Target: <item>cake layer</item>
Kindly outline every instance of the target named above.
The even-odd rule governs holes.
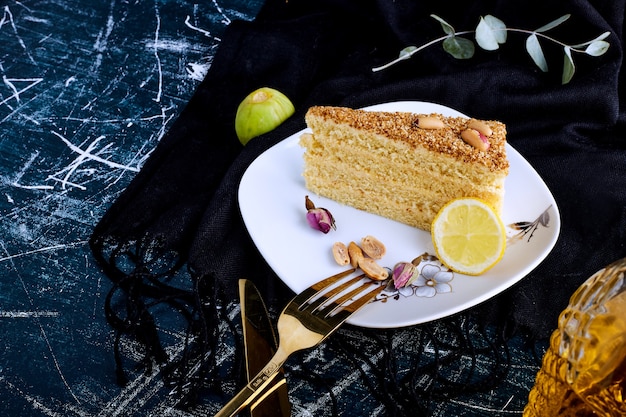
[[[444,204],[457,197],[470,196],[481,198],[501,211],[504,192],[504,180],[508,172],[505,145],[506,128],[502,123],[494,121],[483,122],[494,131],[489,137],[490,147],[485,151],[481,151],[461,140],[461,132],[467,128],[470,119],[444,117],[440,115],[417,115],[409,113],[385,113],[330,107],[314,107],[309,110],[306,120],[313,133],[303,135],[299,143],[306,149],[304,156],[305,168],[303,173],[307,189],[311,191],[350,206],[428,230],[435,215]],[[418,117],[436,117],[445,123],[444,127],[430,130],[418,127]]]
[[[409,183],[421,182],[424,175],[450,177],[450,181],[461,181],[470,186],[482,186],[503,177],[501,172],[492,170],[483,165],[469,164],[464,164],[449,155],[433,153],[425,149],[410,149],[401,144],[393,149],[385,148],[385,155],[376,155],[382,147],[378,143],[376,148],[371,146],[375,141],[367,141],[370,147],[366,148],[357,144],[351,144],[349,153],[342,148],[340,139],[331,135],[327,144],[313,138],[305,136],[299,142],[308,149],[305,155],[305,166],[340,164],[344,165],[330,169],[337,175],[343,175],[351,171],[369,173],[372,177],[385,181],[391,178],[397,181]],[[349,133],[355,135],[359,133],[356,129],[345,129],[344,134]]]
[[[328,193],[348,192],[348,194],[355,193],[362,193],[364,188],[386,190],[401,195],[418,193],[419,199],[434,199],[442,197],[449,199],[455,198],[461,193],[491,201],[494,208],[501,209],[501,203],[500,198],[503,194],[504,186],[504,179],[497,179],[489,184],[482,184],[469,183],[458,178],[450,178],[446,183],[445,189],[440,188],[441,176],[424,171],[419,177],[419,181],[405,182],[394,177],[391,172],[384,182],[371,172],[351,170],[349,165],[339,162],[332,163],[330,160],[327,164],[311,166],[307,171],[307,188],[318,193],[325,187],[333,188]],[[332,174],[338,170],[343,170],[341,175]]]

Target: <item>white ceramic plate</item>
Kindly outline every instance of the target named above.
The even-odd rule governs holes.
[[[429,233],[382,217],[364,212],[315,195],[305,188],[303,177],[303,150],[297,142],[305,130],[287,138],[266,151],[251,164],[243,176],[239,190],[240,209],[248,232],[262,255],[277,274],[295,293],[300,292],[315,282],[343,270],[332,259],[331,247],[334,242],[360,241],[363,236],[374,235],[386,245],[387,253],[380,264],[391,267],[400,261],[410,261],[424,252],[435,254]],[[526,160],[509,145],[506,146],[511,169],[505,184],[505,199],[502,216],[509,239],[504,257],[496,266],[481,276],[469,276],[448,272],[436,262],[423,270],[424,278],[418,284],[439,282],[438,287],[413,285],[398,292],[385,294],[384,298],[365,307],[348,321],[354,325],[376,328],[392,328],[422,323],[448,316],[473,306],[498,294],[522,279],[546,257],[556,243],[560,228],[560,220],[557,205],[547,186]],[[436,112],[450,116],[464,116],[460,113],[445,106],[421,102],[393,102],[366,108],[370,110],[427,113]],[[306,220],[305,195],[309,195],[316,206],[328,209],[336,219],[337,229],[324,234],[310,227]]]

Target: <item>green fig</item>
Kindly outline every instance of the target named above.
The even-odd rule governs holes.
[[[235,131],[240,141],[244,146],[251,139],[262,134],[269,132],[277,127],[287,119],[295,112],[295,108],[289,99],[282,93],[275,89],[264,87],[256,90],[249,94],[240,104],[237,111],[235,119]]]

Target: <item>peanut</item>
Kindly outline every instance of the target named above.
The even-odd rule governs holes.
[[[489,126],[484,122],[479,120],[473,119],[468,123],[468,128],[473,129],[477,131],[483,135],[487,137],[492,136],[493,132],[490,126]]]
[[[386,251],[385,245],[373,236],[369,235],[361,239],[361,248],[364,253],[368,256],[374,259],[381,259],[385,255]]]
[[[332,251],[333,257],[338,265],[344,266],[350,264],[350,259],[347,248],[345,244],[341,242],[335,242],[332,247]]]
[[[490,144],[486,137],[481,135],[478,130],[473,129],[469,128],[461,132],[461,136],[464,142],[469,144],[477,149],[481,151],[485,151],[489,148]]]
[[[350,242],[347,248],[350,261],[352,267],[358,267],[361,260],[365,258],[363,254],[362,250],[354,241]]]
[[[445,127],[444,122],[440,119],[436,117],[432,116],[421,116],[417,118],[417,127],[424,129],[440,129]]]
[[[365,258],[365,257],[360,260],[358,265],[361,270],[370,278],[376,280],[383,280],[387,278],[389,274],[387,270],[378,264],[371,258]]]

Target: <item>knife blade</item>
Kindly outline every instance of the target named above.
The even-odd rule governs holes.
[[[271,321],[261,295],[253,282],[246,279],[239,279],[239,291],[244,341],[244,350],[246,365],[246,376],[249,382],[269,361],[276,351],[277,341]],[[291,416],[291,405],[289,401],[286,381],[282,369],[274,380],[256,402],[250,406],[250,417],[273,417],[277,416],[286,417]]]

